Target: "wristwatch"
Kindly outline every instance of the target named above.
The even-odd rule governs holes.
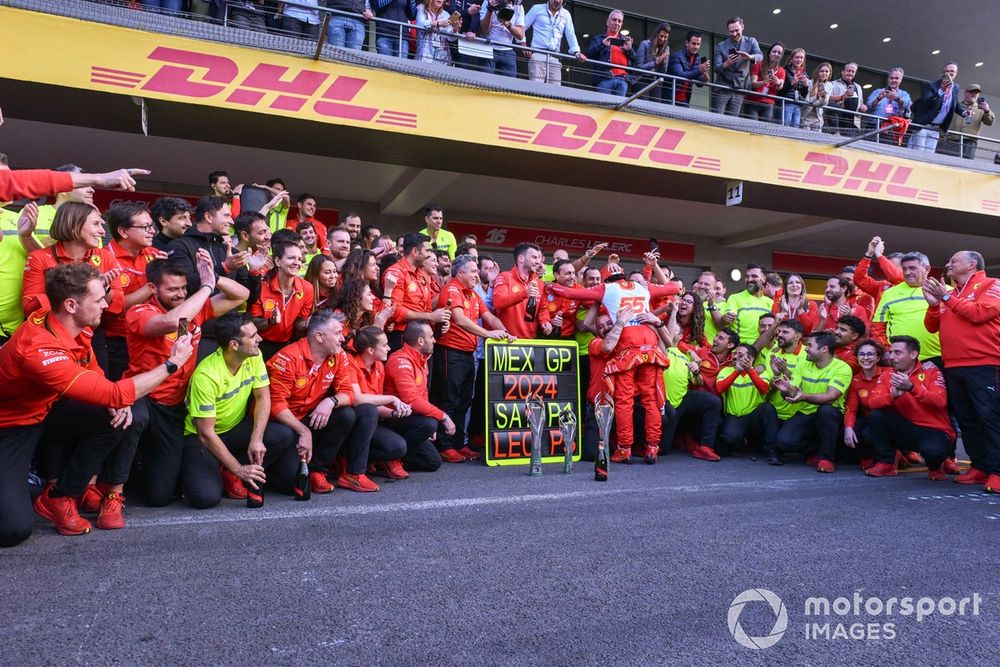
[[[168,375],[172,375],[179,370],[179,367],[168,359],[164,362]]]
[[[951,293],[947,293],[941,297],[941,300],[945,302],[949,301],[952,297]]]

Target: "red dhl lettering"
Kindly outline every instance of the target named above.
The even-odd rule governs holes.
[[[721,160],[705,156],[698,156],[676,151],[687,133],[679,130],[652,125],[619,120],[608,121],[602,127],[594,117],[586,114],[566,112],[544,107],[534,116],[537,120],[546,122],[537,131],[498,125],[498,136],[500,140],[558,149],[564,151],[577,152],[616,157],[624,159],[711,171],[721,171]]]
[[[778,180],[805,184],[827,189],[835,189],[847,191],[860,191],[875,194],[883,192],[888,195],[934,203],[938,201],[939,195],[938,191],[919,189],[906,184],[912,173],[913,168],[865,159],[850,160],[842,156],[808,151],[804,158],[805,162],[810,163],[808,169],[802,170],[778,167]]]
[[[417,128],[418,114],[359,105],[355,100],[369,81],[355,77],[334,75],[306,68],[294,68],[262,62],[242,70],[234,60],[223,56],[167,47],[155,47],[146,58],[160,65],[151,75],[92,66],[91,81],[98,84],[135,89],[202,100],[218,97],[229,103],[253,108],[262,108],[297,113],[305,109],[325,117],[411,128]]]

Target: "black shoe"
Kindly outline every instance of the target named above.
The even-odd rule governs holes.
[[[767,453],[767,464],[774,466],[779,466],[784,465],[779,453],[775,450],[772,450]]]

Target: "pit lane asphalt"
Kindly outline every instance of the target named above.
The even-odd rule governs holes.
[[[63,538],[41,520],[28,543],[0,552],[3,594],[0,600],[0,659],[4,665],[78,664],[345,665],[826,664],[985,665],[1000,662],[999,498],[977,488],[930,481],[917,472],[890,479],[870,479],[854,468],[823,476],[798,462],[776,468],[741,457],[708,464],[673,452],[655,465],[613,466],[608,484],[592,482],[592,465],[580,462],[571,476],[548,464],[542,478],[527,477],[527,467],[489,468],[467,462],[390,484],[374,495],[339,491],[302,504],[272,493],[259,511],[229,499],[210,511],[193,511],[181,502],[157,511],[129,502],[127,529]],[[982,596],[978,615],[886,616],[806,617],[806,597],[851,598],[856,590],[865,598]],[[787,607],[787,632],[773,647],[757,650],[742,647],[731,634],[726,619],[735,596],[756,587],[773,591]],[[806,622],[842,624],[894,623],[895,639],[806,638]],[[767,636],[777,617],[764,602],[750,602],[737,620],[748,636]]]

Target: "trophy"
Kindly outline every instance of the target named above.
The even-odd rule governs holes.
[[[565,450],[563,470],[564,474],[571,474],[573,468],[574,440],[577,428],[577,420],[575,414],[570,408],[566,408],[559,414],[559,426]]]
[[[545,402],[536,394],[526,401],[526,414],[531,430],[532,435],[530,461],[530,476],[542,476],[542,440],[545,427],[546,407]]]
[[[608,463],[607,444],[609,440],[611,425],[614,415],[614,401],[608,392],[602,392],[595,397],[594,406],[599,438],[597,454],[595,460],[595,481],[608,481]]]

